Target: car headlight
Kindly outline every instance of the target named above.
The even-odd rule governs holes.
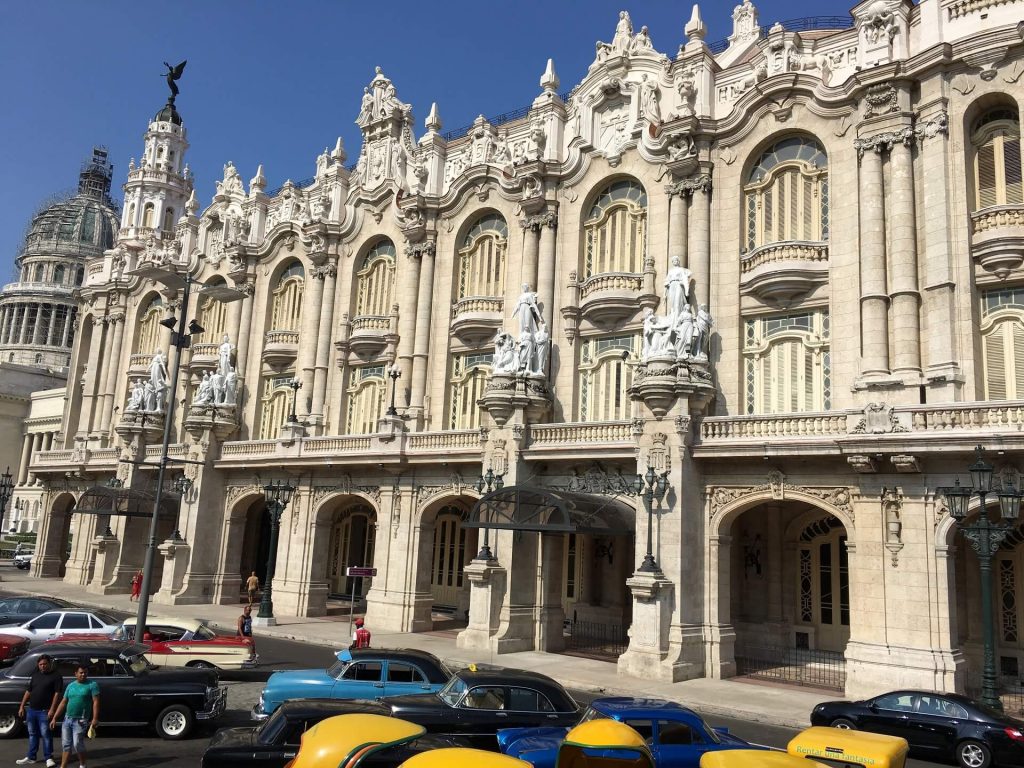
[[[823,712],[825,709],[825,705],[821,704],[820,704],[815,707],[814,711],[817,712]]]

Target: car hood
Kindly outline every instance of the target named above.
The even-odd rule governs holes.
[[[290,671],[278,671],[273,673],[266,682],[265,692],[273,695],[280,691],[303,690],[302,698],[310,698],[314,695],[306,692],[310,687],[332,687],[337,681],[323,669],[306,669]]]
[[[221,749],[246,748],[254,744],[256,740],[256,734],[258,729],[253,727],[234,727],[218,729],[211,739],[207,749]]]
[[[397,696],[393,696],[383,699],[381,703],[391,708],[394,714],[401,712],[428,709],[433,711],[439,708],[447,708],[443,701],[434,693],[425,693],[423,694],[412,694]]]
[[[514,757],[521,757],[524,753],[552,749],[557,749],[564,740],[569,728],[547,727],[538,728],[511,728],[498,730],[497,735],[499,749],[502,753]]]

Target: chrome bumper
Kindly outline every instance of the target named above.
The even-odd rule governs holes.
[[[195,716],[197,720],[209,720],[214,719],[223,714],[226,709],[227,695],[227,687],[220,687],[213,701],[209,702],[210,706],[207,710],[196,712]]]
[[[260,701],[251,709],[250,716],[252,720],[260,722],[268,719],[270,715],[263,712],[262,703]]]

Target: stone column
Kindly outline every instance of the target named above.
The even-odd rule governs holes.
[[[58,309],[60,305],[54,304],[51,305],[50,318],[47,331],[47,337],[44,343],[48,346],[54,346],[57,333],[57,323]]]
[[[884,144],[877,138],[858,141],[856,147],[861,157],[860,180],[860,223],[862,338],[862,375],[868,377],[880,377],[889,375],[888,291],[887,293],[883,179],[881,154]]]
[[[421,254],[418,244],[406,248],[407,268],[398,272],[397,287],[397,295],[403,297],[400,305],[398,326],[399,340],[397,354],[402,376],[406,381],[413,381],[413,359],[415,335],[418,313],[418,295],[421,267]]]
[[[123,313],[116,313],[107,316],[107,323],[114,326],[112,345],[105,356],[105,371],[103,391],[103,408],[101,420],[99,427],[108,432],[112,421],[114,401],[118,381],[119,363],[121,357],[125,317]]]
[[[316,349],[313,398],[311,414],[322,421],[325,403],[330,356],[336,294],[337,272],[336,260],[332,259],[316,273],[316,278],[323,282],[323,303]]]
[[[44,343],[43,334],[43,321],[46,305],[42,304],[36,304],[35,320],[31,334],[31,344],[36,345]]]
[[[68,348],[73,319],[73,309],[70,307],[66,307],[67,311],[61,337],[61,341],[60,346]]]
[[[324,287],[320,267],[312,271],[312,280],[305,283],[311,289],[303,298],[303,316],[300,335],[299,356],[296,373],[302,382],[302,390],[306,395],[298,397],[297,410],[300,414],[308,416],[311,412],[306,403],[311,402],[318,343],[316,341],[319,335]]]
[[[428,355],[430,338],[431,312],[435,262],[435,246],[432,241],[429,248],[422,249],[422,263],[417,302],[415,339],[413,357],[413,383],[411,401],[411,411],[421,417],[423,413],[428,367]]]
[[[32,438],[31,434],[25,434],[23,442],[22,454],[17,483],[19,486],[27,484],[28,471],[32,456],[31,452],[32,442]]]
[[[33,305],[27,304],[23,306],[23,311],[21,321],[21,326],[18,334],[17,343],[20,344],[25,344],[27,339],[29,320],[29,318]]]
[[[542,306],[542,316],[550,334],[553,318],[553,306],[555,299],[556,253],[557,215],[554,211],[543,214],[543,222],[540,227],[539,242],[539,257],[537,283],[537,293]]]
[[[668,224],[669,228],[668,241],[668,255],[670,261],[672,257],[679,257],[683,266],[687,266],[688,258],[688,243],[689,207],[687,195],[683,181],[674,184],[666,185],[665,189],[668,196]]]
[[[8,336],[10,324],[10,305],[5,305],[0,310],[0,344],[5,344]]]
[[[894,143],[890,155],[891,185],[891,203],[890,214],[892,218],[891,246],[893,347],[894,351],[893,371],[918,377],[921,371],[920,342],[920,324],[915,201],[911,143],[914,137],[912,129],[904,129]]]
[[[524,236],[521,269],[521,283],[529,285],[533,291],[537,286],[539,247],[539,232],[541,225],[540,216],[528,216],[527,218],[520,220],[520,225],[524,232]]]
[[[710,175],[701,175],[689,181],[689,188],[693,191],[692,210],[689,214],[692,218],[692,225],[689,229],[689,266],[695,283],[694,292],[698,306],[705,305],[710,306],[710,283],[711,233],[710,226],[712,183]]]
[[[42,441],[43,433],[34,433],[32,436],[32,446],[31,453],[34,454],[42,450]],[[27,481],[30,486],[36,483],[36,477],[35,473],[30,471],[28,475]]]
[[[55,433],[51,432],[46,432],[48,433],[44,433],[44,437],[42,450],[45,452],[52,449]]]
[[[243,380],[250,342],[252,319],[253,294],[255,287],[253,283],[238,283],[235,288],[245,293],[245,297],[241,300],[241,308],[239,314],[239,327],[235,341],[236,345],[236,364],[239,380]]]
[[[732,537],[728,535],[711,535],[708,539],[708,567],[706,572],[710,582],[709,586],[708,625],[707,650],[710,665],[707,671],[712,678],[726,679],[736,674],[735,652],[736,633],[732,622],[733,608],[731,604],[731,551]]]
[[[94,403],[97,394],[99,382],[98,370],[100,353],[104,345],[103,324],[94,322],[91,337],[81,407],[78,431],[84,434],[89,432],[91,428]]]

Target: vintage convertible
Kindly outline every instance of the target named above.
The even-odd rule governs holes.
[[[627,724],[643,737],[658,768],[697,768],[704,753],[735,749],[754,749],[752,745],[730,734],[724,729],[713,729],[697,713],[676,702],[656,699],[624,697],[609,697],[594,700],[580,720],[580,724],[605,720],[613,720]],[[528,761],[536,768],[554,768],[562,743],[567,737],[567,728],[533,728],[505,729],[498,731],[499,749],[505,754]]]

